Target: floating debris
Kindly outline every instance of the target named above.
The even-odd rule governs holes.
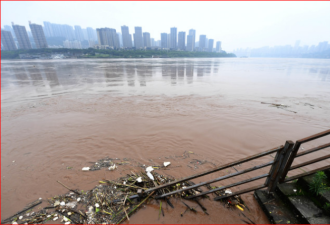
[[[114,159],[112,159],[108,157],[101,159],[96,162],[95,162],[93,166],[91,166],[90,170],[92,171],[99,170],[104,167],[109,168],[109,169],[110,170],[112,170],[116,169],[117,168],[114,163],[113,164],[112,160],[119,160],[118,158]],[[115,166],[114,169],[112,169],[110,169],[110,166],[111,167],[113,168],[114,165]]]
[[[90,169],[90,167],[84,167],[83,166],[82,171],[89,171]]]
[[[230,189],[226,189],[225,192],[225,193],[229,195],[233,193],[232,192]]]
[[[261,102],[261,104],[268,104],[272,107],[276,107],[282,109],[283,109],[290,112],[297,113],[297,112],[286,109],[287,108],[290,106],[281,104],[271,103]]]
[[[152,166],[150,166],[146,168],[146,172],[150,172],[154,170]]]
[[[91,190],[87,191],[71,189],[59,181],[56,181],[70,191],[62,195],[55,196],[46,200],[50,204],[37,212],[26,211],[31,209],[38,204],[33,204],[4,221],[20,224],[26,223],[31,224],[36,224],[45,223],[50,220],[61,222],[67,224],[118,224],[129,219],[131,214],[136,212],[144,204],[148,203],[152,199],[156,199],[157,204],[159,204],[159,214],[165,216],[161,200],[160,202],[154,197],[171,192],[181,190],[181,191],[169,196],[180,199],[187,209],[181,213],[181,216],[190,211],[196,213],[199,205],[204,213],[208,215],[206,208],[196,199],[192,200],[198,204],[195,208],[190,206],[181,200],[201,193],[203,189],[197,188],[190,189],[189,187],[196,184],[190,181],[182,182],[153,191],[148,192],[147,189],[154,188],[175,181],[174,177],[162,175],[156,172],[169,166],[172,162],[163,162],[163,166],[146,166],[139,163],[136,165],[143,171],[137,172],[132,172],[115,180],[108,180],[104,179],[98,182],[97,186]],[[98,161],[91,167],[84,167],[83,171],[91,171],[99,169],[103,167],[116,169],[117,165],[108,157]],[[245,207],[243,202],[234,198],[227,199],[229,205],[233,204],[238,209],[243,211]],[[213,194],[225,195],[233,193],[228,189],[225,191],[218,191]],[[192,163],[201,165],[208,162],[194,159]],[[170,207],[174,208],[168,197],[163,199]],[[185,152],[183,158],[188,157],[192,153]],[[41,203],[41,197],[37,202]],[[177,166],[171,166],[172,169]]]
[[[115,164],[114,165],[109,167],[108,169],[111,171],[111,170],[115,170],[117,167]]]

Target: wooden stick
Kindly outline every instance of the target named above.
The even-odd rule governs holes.
[[[125,202],[127,198],[127,195],[126,195],[123,203],[124,207],[124,211],[129,222],[129,218],[125,209]]]
[[[138,205],[131,210],[128,214],[129,215],[139,207],[151,196],[156,192],[154,191],[152,192]],[[119,224],[125,220],[126,216],[122,218],[117,224]]]
[[[133,187],[131,188],[143,189],[147,190],[149,188],[145,188],[136,186],[132,186],[124,184],[117,183],[109,180],[105,180],[106,182],[114,184],[120,186]]]
[[[21,214],[34,207],[42,203],[42,200],[37,200],[35,201],[26,207],[22,210],[18,212],[10,217],[1,221],[1,224],[5,224],[6,222],[10,220],[14,217],[19,215],[20,214]]]
[[[64,184],[59,181],[57,181],[57,182],[67,189],[79,195],[80,195],[82,194],[74,190],[69,188],[70,187],[65,186]]]

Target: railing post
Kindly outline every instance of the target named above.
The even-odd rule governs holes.
[[[268,187],[272,179],[272,177],[274,173],[274,172],[278,166],[279,165],[279,161],[281,157],[281,156],[282,151],[283,153],[284,147],[280,149],[279,149],[276,154],[274,160],[274,161],[270,169],[269,174],[269,175],[266,180],[264,185],[267,187]]]
[[[294,143],[291,141],[286,141],[284,148],[278,151],[275,158],[274,163],[271,168],[269,174],[269,176],[264,184],[268,187],[267,190],[268,193],[274,192],[277,186],[278,182],[279,179],[283,171],[289,156],[292,150]]]
[[[296,142],[291,153],[288,157],[288,159],[286,163],[285,167],[281,175],[280,176],[279,183],[283,183],[283,182],[285,179],[292,164],[294,159],[296,156],[301,144],[301,142],[297,141]]]

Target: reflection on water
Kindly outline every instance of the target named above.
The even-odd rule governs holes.
[[[282,82],[286,83],[282,88],[290,83],[298,83],[303,86],[319,83],[329,82],[330,72],[329,60],[309,59],[153,59],[131,60],[118,60],[89,59],[85,60],[54,60],[2,61],[1,74],[2,100],[21,100],[37,98],[41,94],[49,97],[60,94],[73,93],[89,93],[116,92],[122,94],[164,94],[168,95],[187,94],[223,94],[248,94],[258,96],[263,90],[280,87]],[[295,88],[293,84],[287,91]]]

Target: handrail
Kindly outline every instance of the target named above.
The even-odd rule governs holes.
[[[266,187],[266,185],[265,184],[261,185],[253,186],[253,187],[241,190],[242,191],[235,192],[229,195],[219,196],[214,198],[214,200],[221,200],[221,199],[230,197],[242,194],[256,190],[261,189]]]
[[[269,176],[269,174],[263,174],[249,179],[228,185],[213,189],[196,195],[192,195],[188,197],[184,198],[186,199],[190,199],[202,196],[208,194],[218,191],[222,190],[236,186],[251,182],[256,180],[264,178]]]
[[[325,131],[324,131],[305,138],[297,140],[289,157],[282,174],[279,180],[280,183],[282,183],[286,181],[286,177],[290,169],[295,158],[326,148],[330,146],[330,143],[325,144],[311,149],[305,151],[301,153],[297,154],[301,144],[320,138],[330,134],[330,129]],[[321,156],[318,161],[323,160]],[[318,162],[314,160],[313,163]]]
[[[282,149],[283,149],[283,145],[277,147],[248,157],[223,165],[220,166],[216,168],[190,176],[161,185],[144,191],[147,192],[147,193],[156,190],[170,186],[189,180],[193,179],[219,171],[236,165],[255,159],[277,152]]]
[[[209,181],[203,182],[184,188],[164,194],[160,195],[155,197],[156,199],[165,197],[171,195],[175,194],[192,189],[197,188],[201,186],[205,185],[219,181],[227,179],[233,177],[249,172],[265,167],[270,165],[274,164],[274,161],[270,161],[270,162],[262,164],[258,166],[255,166],[245,170],[243,170],[239,172],[233,173],[220,177],[213,179]]]
[[[302,156],[316,151],[321,150],[325,148],[330,147],[330,143],[326,143],[328,144],[321,145],[317,147],[307,150],[303,152],[298,153],[296,156],[296,158]]]
[[[330,169],[330,165],[329,165],[316,169],[306,172],[302,174],[297,175],[290,177],[287,178],[283,181],[286,182],[287,182],[298,179],[299,178],[307,176],[315,173],[319,171],[324,171],[322,170]]]
[[[307,165],[315,163],[319,161],[324,160],[330,158],[330,154],[324,156],[308,161],[303,163],[290,167],[289,171],[290,170],[293,170]]]

